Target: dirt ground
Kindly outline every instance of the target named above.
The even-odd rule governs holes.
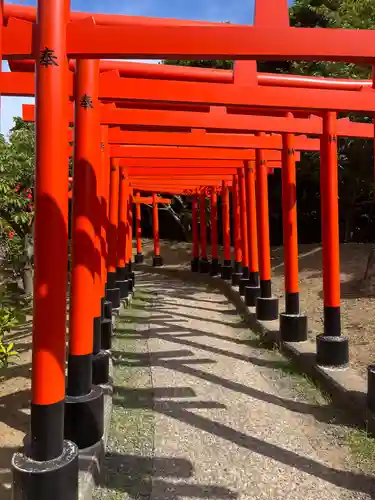
[[[20,353],[20,358],[6,370],[0,370],[0,500],[10,500],[10,492],[11,474],[9,468],[13,452],[22,445],[23,437],[28,430],[29,420],[31,362],[31,316],[26,315],[24,324],[14,330],[7,339],[16,342],[16,348]],[[375,360],[375,344],[373,340],[375,321],[375,290],[364,290],[362,281],[370,245],[347,244],[341,246],[341,267],[342,317],[343,331],[350,339],[350,356],[352,366],[365,376],[367,365]],[[322,332],[322,293],[321,248],[315,245],[300,246],[301,307],[307,313],[309,320],[310,338],[314,338],[317,334]],[[187,243],[161,242],[162,254],[166,265],[186,268],[190,267],[191,245]],[[281,298],[279,310],[283,311],[283,255],[282,248],[274,248],[272,252],[273,284],[274,294]],[[143,251],[147,259],[151,257],[153,246],[151,241],[144,241]]]
[[[365,377],[368,364],[375,362],[375,344],[374,340],[375,318],[375,290],[368,286],[364,287],[363,278],[370,249],[370,245],[362,244],[342,244],[340,250],[341,272],[341,295],[342,327],[343,333],[349,337],[350,343],[350,357],[351,365]],[[299,249],[300,290],[301,310],[305,312],[309,319],[309,335],[311,339],[323,331],[322,315],[323,311],[322,276],[322,262],[321,247],[317,245],[301,245]],[[162,242],[161,246],[165,264],[169,266],[179,267],[177,266],[189,267],[191,256],[189,243]],[[284,307],[283,247],[272,248],[272,279],[274,295],[280,298],[280,312]],[[146,256],[152,255],[152,241],[147,241],[144,245],[144,252]]]

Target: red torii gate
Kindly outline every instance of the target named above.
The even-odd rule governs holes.
[[[373,60],[372,49],[374,36],[360,31],[355,33],[348,31],[342,36],[339,30],[326,32],[317,38],[317,31],[299,31],[292,32],[289,27],[279,31],[283,36],[276,41],[273,37],[275,30],[232,26],[190,25],[182,26],[167,24],[131,26],[123,27],[96,26],[87,22],[67,24],[69,14],[67,6],[62,0],[49,5],[45,0],[39,0],[40,9],[38,47],[42,63],[48,55],[57,65],[37,66],[37,129],[40,133],[45,127],[45,136],[37,142],[37,205],[43,206],[49,216],[44,220],[36,216],[37,241],[36,254],[40,264],[42,256],[46,258],[44,270],[49,287],[38,288],[36,296],[35,319],[39,326],[39,349],[35,366],[34,381],[39,381],[37,393],[33,393],[33,421],[44,422],[42,416],[35,420],[35,416],[42,413],[39,406],[56,408],[64,397],[64,385],[63,366],[65,343],[55,347],[48,342],[41,304],[45,303],[49,312],[54,311],[54,325],[58,338],[65,339],[62,324],[65,328],[65,304],[61,286],[55,291],[51,285],[64,285],[63,275],[57,273],[52,279],[50,260],[43,238],[42,229],[48,229],[51,237],[51,222],[57,223],[54,233],[58,240],[52,248],[48,245],[51,256],[57,256],[57,265],[64,264],[64,254],[56,246],[64,247],[65,239],[66,217],[59,221],[60,213],[64,214],[63,201],[67,193],[67,183],[62,176],[64,160],[68,159],[64,131],[66,124],[54,120],[55,116],[67,117],[66,100],[66,88],[67,52],[74,56],[103,57],[115,56],[126,57],[174,57],[178,56],[193,57],[265,57],[274,58],[275,53],[284,58],[306,58],[317,57],[323,59]],[[50,440],[49,446],[35,425],[31,431],[34,438],[32,451],[34,460],[39,457],[41,461],[63,456],[62,452],[69,445],[62,442],[60,429],[61,425],[55,428],[57,438]],[[18,37],[18,51],[14,45],[11,51],[14,55],[32,55],[31,36]],[[76,481],[63,481],[66,499],[74,498]],[[11,46],[13,22],[3,29],[4,47]],[[362,108],[367,100],[362,96],[357,95],[350,98],[351,106]],[[306,102],[299,93],[290,102],[292,107],[304,107]],[[325,123],[326,131],[332,140],[333,131],[331,117],[327,115]],[[55,391],[49,390],[42,381],[42,374],[48,374]],[[328,165],[334,164],[333,151],[335,141],[331,140],[332,148],[327,151]],[[46,172],[55,154],[59,158],[52,173]],[[251,102],[256,102],[268,94],[256,90]],[[77,464],[73,459],[75,449],[71,449],[67,462],[71,468]],[[49,363],[44,360],[44,352],[54,352],[54,361]],[[320,361],[324,361],[322,345],[328,345],[328,339],[321,338]],[[332,303],[330,311],[337,320],[337,305]],[[18,484],[22,484],[21,467],[17,467]],[[41,88],[55,92],[46,92],[45,99],[40,99]],[[36,283],[45,285],[46,281],[39,275]],[[183,90],[182,86],[174,88],[176,97]],[[52,54],[43,52],[46,47],[54,47]],[[323,231],[332,229],[331,219]],[[332,176],[327,179],[330,188],[334,180]],[[15,455],[14,465],[22,465]],[[43,431],[50,430],[51,426],[43,425]],[[58,498],[58,484],[53,493]],[[341,46],[334,44],[335,38],[341,42]],[[220,99],[230,99],[227,95],[222,94]],[[69,473],[66,478],[72,478],[74,474]],[[66,473],[68,466],[60,470]],[[30,26],[24,26],[31,33]],[[50,424],[50,417],[44,421]],[[329,103],[321,101],[323,106]],[[335,194],[331,189],[329,195]]]
[[[135,263],[142,263],[144,259],[142,252],[142,242],[141,235],[142,237],[141,222],[141,204],[153,204],[153,210],[157,210],[157,204],[169,204],[173,201],[171,199],[165,198],[156,197],[156,200],[152,197],[141,197],[139,191],[135,197],[133,195],[133,200],[135,204],[136,208],[136,248],[137,252],[134,258]],[[128,172],[131,177],[131,174],[128,170]],[[155,236],[154,238],[154,245],[155,243]],[[154,254],[156,249],[154,248]],[[155,232],[155,226],[154,229]]]

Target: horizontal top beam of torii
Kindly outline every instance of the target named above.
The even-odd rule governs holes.
[[[255,151],[246,149],[214,148],[180,147],[156,146],[112,146],[108,154],[113,158],[129,158],[133,159],[138,158],[161,159],[189,159],[199,160],[203,159],[226,160],[255,160]],[[265,150],[265,160],[281,161],[281,151]],[[300,154],[298,151],[295,155],[298,162],[300,158]]]
[[[162,177],[159,180],[159,177],[134,177],[133,179],[129,179],[131,187],[134,184],[132,183],[141,185],[148,184],[155,182],[157,184],[163,184],[167,185],[172,184],[179,184],[182,186],[188,185],[193,186],[204,186],[208,184],[226,181],[231,184],[233,180],[233,175],[213,176],[215,175],[209,176],[208,175],[195,178],[179,176],[178,178],[173,180],[173,183]]]
[[[374,111],[374,98],[375,90],[365,87],[361,90],[340,90],[318,89],[313,90],[306,88],[272,87],[253,85],[240,85],[216,83],[175,81],[125,78],[120,77],[117,71],[101,73],[99,80],[99,99],[103,101],[132,101],[154,103],[167,102],[171,103],[219,106],[261,108],[267,107],[277,109],[321,111],[334,109],[338,111]],[[5,72],[2,78],[0,89],[1,95],[35,95],[35,85],[31,73],[17,73]],[[69,95],[72,96],[73,80],[72,74]]]
[[[67,51],[70,58],[127,59],[217,59],[296,60],[319,60],[373,63],[375,59],[375,34],[373,30],[329,29],[331,28],[293,28],[286,26],[251,26],[222,23],[218,24],[196,23],[189,21],[178,21],[174,23],[164,19],[156,23],[127,21],[124,15],[122,25],[97,25],[95,15],[86,19],[70,22],[67,28]],[[13,18],[8,18],[7,26],[3,30],[3,54],[5,58],[36,58],[33,49],[33,24]]]
[[[103,125],[113,125],[143,129],[147,128],[172,129],[182,129],[203,128],[210,131],[241,132],[252,132],[257,131],[317,135],[321,135],[323,129],[321,117],[314,117],[309,119],[301,118],[243,115],[229,114],[224,107],[211,107],[210,112],[206,113],[198,112],[153,110],[125,109],[117,108],[113,105],[100,107],[100,120]],[[374,138],[373,124],[352,122],[347,118],[337,119],[337,136],[351,137]],[[22,118],[26,121],[35,121],[35,105],[25,103],[22,107]],[[73,107],[70,107],[70,120],[73,124]]]
[[[4,72],[0,82],[0,94],[4,96],[35,96],[35,77],[34,73],[17,72]],[[113,99],[117,104],[127,108],[160,109],[180,111],[207,111],[207,105],[193,103],[181,104],[174,102],[166,101],[162,102],[134,101],[127,99],[116,100],[115,97]],[[261,107],[252,109],[253,114],[278,114],[282,117],[286,111],[277,110],[273,108]],[[107,94],[112,92],[108,88],[108,83],[106,80],[106,75],[102,74],[99,78],[99,91]],[[68,89],[70,99],[73,99],[73,73],[68,78]],[[236,112],[243,112],[247,113],[250,107],[245,105],[243,106],[235,106]],[[299,110],[298,115],[306,115],[309,113]],[[363,87],[358,87],[353,90],[357,90]],[[154,66],[162,66],[160,65],[151,65]],[[31,66],[35,67],[35,63]]]
[[[222,160],[204,159],[200,160],[194,159],[165,159],[121,158],[118,160],[120,166],[127,167],[134,167],[132,168],[140,167],[144,168],[146,167],[151,168],[158,167],[174,169],[199,168],[203,171],[206,169],[225,168],[241,168],[245,165],[243,160]],[[267,160],[267,166],[271,168],[281,168],[281,162],[276,160],[277,161]],[[174,172],[172,170],[170,176],[172,176]],[[253,159],[250,163],[254,163]]]
[[[375,111],[373,102],[375,90],[366,87],[361,90],[342,90],[316,89],[312,92],[306,88],[270,87],[240,83],[232,84],[141,79],[122,78],[116,70],[99,74],[99,100],[104,101],[133,101],[153,103],[159,103],[165,101],[172,103],[187,104],[239,107],[262,108],[266,107],[278,109],[322,111],[334,109],[338,111]],[[32,81],[29,73],[8,73],[0,88],[1,92],[9,95],[30,94],[26,91],[26,84],[32,91]],[[13,81],[17,77],[11,75],[24,75],[19,77],[20,81],[13,86]],[[71,80],[70,97],[73,89],[73,74]]]
[[[118,127],[109,128],[108,135],[108,144],[137,145],[162,146],[182,146],[197,147],[245,149],[266,149],[281,150],[283,147],[281,135],[263,136],[254,136],[243,134],[222,134],[208,133],[203,129],[194,129],[190,132],[174,132],[126,131],[122,130]],[[294,146],[295,150],[319,151],[320,147],[320,143],[319,139],[310,139],[305,136],[296,136],[294,139]],[[72,131],[72,140],[74,135]]]
[[[127,169],[127,174],[130,179],[134,177],[146,176],[153,177],[165,177],[170,179],[180,177],[180,176],[189,177],[193,176],[199,178],[206,175],[216,175],[216,176],[232,174],[237,174],[238,169],[234,167],[223,167],[212,169],[208,168],[204,169],[196,167],[191,167],[183,169],[179,168],[177,172],[173,172],[171,168],[165,167],[142,167],[136,168],[132,167]]]
[[[152,204],[154,201],[152,197],[145,197],[137,196],[133,196],[132,199],[133,199],[133,203],[140,204]],[[172,200],[167,198],[163,198],[157,197],[156,200],[155,200],[158,205],[160,203],[165,204],[171,204],[172,202]]]
[[[205,186],[198,188],[194,187],[185,189],[185,188],[177,186],[167,186],[157,185],[159,186],[153,185],[154,186],[134,186],[134,189],[145,192],[150,193],[154,192],[163,193],[171,195],[192,195],[201,191],[206,193],[207,187]],[[219,185],[213,186],[219,194],[220,189]]]
[[[283,148],[282,141],[282,137],[277,135],[269,136],[256,136],[233,134],[220,134],[208,133],[203,129],[194,129],[190,132],[174,132],[173,134],[166,132],[136,131],[129,131],[123,130],[119,127],[111,127],[108,132],[108,140],[109,144],[155,145],[210,147],[244,148],[255,149],[271,149],[280,150]],[[318,139],[311,139],[304,136],[297,136],[294,140],[294,146],[295,150],[316,151],[320,150],[320,143]],[[27,122],[33,112],[28,107],[25,106],[23,116]],[[74,131],[69,128],[69,142],[73,142],[74,138]],[[354,129],[356,125],[354,122]]]
[[[165,64],[153,64],[123,61],[105,61],[100,61],[100,72],[117,71],[124,77],[184,81],[223,83],[233,84],[235,71],[212,68],[190,67]],[[364,87],[373,87],[373,80],[346,79],[269,73],[256,73],[256,67],[254,67],[256,81],[258,85],[295,87],[315,89],[360,90]],[[10,60],[9,65],[12,72],[18,72],[18,75],[36,71],[34,60]],[[14,78],[15,83],[28,92],[33,92],[27,95],[34,95],[34,79],[26,77],[21,77],[25,80],[23,84]],[[69,60],[69,70],[75,71],[75,60]],[[10,78],[6,89],[11,92],[10,82],[14,79]]]

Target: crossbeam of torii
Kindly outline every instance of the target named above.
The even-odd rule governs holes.
[[[89,14],[88,18],[70,22],[67,27],[67,52],[70,58],[129,59],[200,59],[311,60],[321,60],[366,63],[372,64],[375,59],[374,47],[375,43],[375,34],[370,30],[361,30],[318,28],[299,28],[267,26],[249,26],[245,25],[196,23],[189,21],[175,21],[161,20],[157,23],[147,22],[147,18],[141,18],[132,22],[123,17],[121,25],[99,25],[94,22],[97,16]],[[3,32],[3,57],[8,58],[32,58],[36,56],[32,42],[32,24],[10,18]],[[277,0],[273,0],[272,6],[267,3],[267,10],[271,18],[279,11]],[[282,11],[288,15],[287,3],[283,0]]]
[[[206,148],[155,146],[111,146],[109,153],[112,158],[129,158],[133,159],[137,158],[164,159],[177,159],[181,160],[186,159],[200,160],[204,159],[223,160],[255,160],[255,150],[222,148]],[[281,152],[270,150],[265,152],[265,159],[272,161],[281,161]],[[300,157],[300,153],[296,152],[297,162]]]
[[[233,93],[233,84],[211,83],[158,80],[123,78],[115,71],[100,74],[99,83],[99,98],[103,101],[138,101],[159,102],[164,101],[215,106],[220,105],[235,107],[267,107],[280,109],[311,110],[319,111],[332,109],[332,107],[338,111],[374,111],[371,89],[357,90],[342,90],[314,89],[313,93],[304,88],[297,88],[277,87],[277,93],[274,87],[265,87],[246,84],[236,85],[236,91]],[[18,73],[9,73],[5,76],[3,85],[7,95],[13,95],[17,92],[27,95],[33,95],[32,79],[24,76],[20,77]],[[70,76],[70,95],[72,95],[73,81],[73,76]],[[28,73],[20,75],[33,75]]]
[[[109,143],[149,144],[162,145],[179,145],[194,146],[221,147],[225,146],[232,147],[232,143],[237,147],[242,147],[269,149],[282,149],[282,140],[280,136],[266,137],[238,137],[234,134],[229,134],[218,136],[212,134],[208,135],[202,130],[195,131],[194,134],[182,133],[173,134],[152,132],[143,132],[143,136],[140,132],[122,131],[118,129],[112,130],[109,131]],[[23,79],[26,74],[20,74],[4,73],[0,85],[0,93],[3,95],[26,95],[19,85],[19,81]],[[305,137],[298,137],[296,140],[295,149],[300,150],[319,150],[319,142]],[[31,117],[31,108],[24,107],[24,118],[27,122]],[[12,81],[7,80],[8,75],[20,77],[17,81],[18,85],[13,85]],[[73,141],[73,133],[71,129],[69,132],[69,140]],[[9,85],[12,91],[6,91],[7,85]]]
[[[158,102],[165,101],[203,105],[241,107],[267,107],[280,109],[322,111],[334,108],[338,111],[374,111],[372,89],[352,91],[344,90],[326,90],[316,89],[312,92],[305,88],[265,87],[253,85],[238,84],[234,93],[232,84],[192,82],[141,79],[121,78],[117,71],[100,74],[99,83],[99,98],[103,101],[137,101]],[[15,77],[9,76],[9,80]]]
[[[320,135],[324,132],[321,118],[316,117],[308,119],[265,116],[257,116],[228,114],[224,108],[212,108],[209,113],[178,111],[170,112],[158,110],[147,111],[143,110],[117,108],[113,105],[101,107],[100,114],[101,124],[129,127],[137,126],[141,129],[149,127],[158,127],[162,129],[175,127],[181,129],[202,128],[212,131],[232,131],[245,132],[261,131],[274,133],[280,132],[298,134]],[[337,136],[353,137],[374,138],[374,130],[372,125],[367,123],[352,122],[347,118],[337,119]],[[26,121],[35,121],[35,105],[25,103],[22,107],[22,118]],[[73,124],[73,108],[71,108],[69,118]]]
[[[235,71],[212,68],[190,67],[159,64],[150,64],[137,62],[117,61],[107,61],[105,60],[100,62],[100,72],[113,71],[118,71],[121,76],[125,77],[200,82],[225,83],[230,84],[234,82]],[[346,79],[284,74],[266,73],[256,73],[256,80],[258,85],[295,87],[340,90],[360,90],[366,87],[372,87],[373,83],[372,80]],[[19,76],[25,74],[24,72],[34,72],[35,68],[35,63],[31,60],[10,60],[9,65],[12,72],[17,72]],[[28,77],[24,77],[27,84],[18,83],[30,92],[35,80]],[[69,67],[71,71],[75,70],[76,65],[74,60],[69,60]],[[20,81],[15,78],[10,78],[16,84]]]

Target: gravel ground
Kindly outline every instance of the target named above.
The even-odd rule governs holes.
[[[341,244],[340,249],[341,277],[341,305],[342,333],[348,336],[350,343],[350,363],[362,376],[366,376],[367,366],[375,361],[375,344],[373,340],[373,335],[375,327],[375,279],[374,275],[365,285],[363,278],[371,244]],[[307,314],[309,322],[309,338],[314,340],[317,335],[323,332],[323,325],[322,258],[320,245],[299,245],[299,262],[300,296],[301,310]],[[165,263],[169,267],[176,267],[189,268],[191,257],[191,244],[184,242],[173,242],[161,241],[161,250]],[[272,281],[274,295],[280,299],[280,311],[284,310],[284,280],[283,247],[276,247],[271,249]],[[150,259],[153,246],[151,240],[144,240],[144,253]]]
[[[202,286],[189,284],[163,277],[143,274],[137,277],[137,297],[131,309],[119,321],[113,355],[115,364],[115,390],[112,428],[102,483],[95,493],[95,500],[139,499],[176,500],[193,498],[224,499],[280,500],[285,498],[312,500],[366,500],[375,497],[374,482],[370,475],[355,468],[346,438],[351,426],[310,384],[297,382],[286,370],[287,364],[277,353],[265,350],[246,328],[232,306],[220,294]]]

